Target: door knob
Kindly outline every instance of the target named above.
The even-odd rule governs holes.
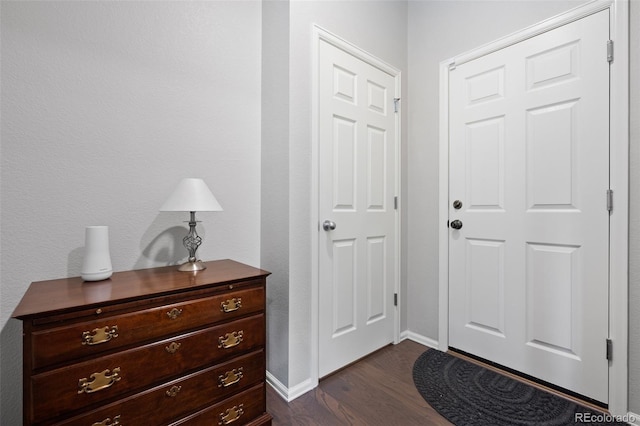
[[[336,227],[336,223],[332,221],[328,220],[325,220],[322,225],[324,230],[326,231],[330,231],[335,229]]]
[[[461,229],[463,226],[463,225],[462,221],[458,220],[455,220],[450,223],[451,228],[457,229]]]

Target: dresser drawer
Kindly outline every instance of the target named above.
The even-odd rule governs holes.
[[[57,426],[85,425],[91,426],[97,423],[105,425],[114,424],[117,418],[121,425],[160,425],[167,424],[212,403],[219,401],[247,388],[263,381],[265,373],[264,366],[264,351],[260,351],[235,358],[231,361],[204,370],[108,405],[92,412],[55,424]]]
[[[264,313],[241,319],[156,342],[139,347],[35,375],[30,379],[31,411],[30,416],[36,422],[67,413],[98,403],[114,400],[120,395],[168,380],[249,351],[263,348],[265,332]]]
[[[179,421],[171,424],[171,426],[207,426],[232,424],[235,426],[244,425],[250,422],[258,423],[255,422],[257,417],[265,413],[265,385],[261,384],[202,411]],[[270,416],[266,415],[266,421],[261,424],[270,424]]]
[[[261,311],[264,306],[264,287],[232,290],[220,295],[174,304],[161,306],[133,313],[101,318],[68,326],[33,332],[31,336],[32,348],[32,369],[37,369],[85,357],[97,356],[106,351],[198,328],[218,322]]]

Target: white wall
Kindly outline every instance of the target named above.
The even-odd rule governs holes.
[[[258,266],[260,261],[261,2],[198,2],[1,2],[1,11],[1,182],[0,269],[1,424],[21,425],[21,323],[9,318],[31,281],[80,275],[85,225],[109,224],[112,262],[115,270],[137,269],[174,263],[187,256],[181,243],[189,213],[160,213],[158,209],[182,177],[204,177],[225,211],[199,214],[198,229],[205,241],[198,253],[202,259],[231,258]]]

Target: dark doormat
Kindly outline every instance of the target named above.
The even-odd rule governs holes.
[[[531,425],[623,425],[627,423],[617,421],[611,416],[586,408],[575,403],[457,357],[433,349],[425,352],[416,360],[413,370],[413,379],[418,390],[426,401],[445,418],[457,426],[470,425],[504,426]]]

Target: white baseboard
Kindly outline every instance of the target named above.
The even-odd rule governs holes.
[[[290,402],[302,395],[316,388],[319,383],[315,382],[310,378],[290,388],[286,386],[281,382],[272,374],[268,371],[266,371],[266,381],[276,392],[281,398],[288,402]],[[407,330],[400,333],[400,341],[409,339],[423,345],[431,348],[438,349],[438,341]]]
[[[404,340],[408,339],[414,341],[423,345],[434,349],[438,349],[439,345],[438,341],[422,335],[416,333],[408,330],[405,330],[400,335],[400,340]]]
[[[315,385],[310,378],[296,385],[291,388],[289,388],[282,383],[272,374],[268,371],[266,371],[266,380],[269,385],[275,390],[278,395],[286,401],[290,402],[307,392],[317,387],[317,382]]]
[[[266,373],[266,382],[275,390],[278,395],[286,401],[288,401],[288,388],[283,384],[272,374],[267,370]]]
[[[289,402],[310,391],[314,389],[318,386],[318,382],[316,380],[315,382],[310,378],[296,385],[289,389]]]

